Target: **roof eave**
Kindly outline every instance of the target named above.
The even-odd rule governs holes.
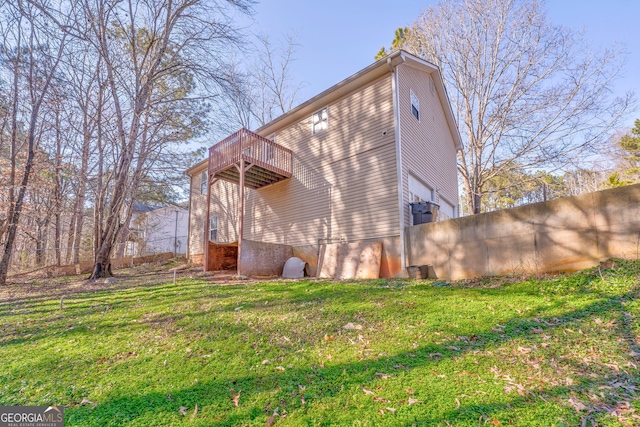
[[[293,109],[268,123],[258,128],[255,132],[265,137],[289,125],[298,121],[307,116],[311,116],[312,113],[369,82],[391,72],[391,68],[402,62],[401,51],[396,51],[363,69],[306,101]]]

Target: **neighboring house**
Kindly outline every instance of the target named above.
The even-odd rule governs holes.
[[[142,256],[150,254],[169,252],[174,252],[178,255],[186,255],[188,227],[188,210],[186,206],[155,207],[151,206],[134,204],[134,211],[130,224],[125,249],[125,256]]]
[[[440,73],[436,66],[403,51],[398,51],[376,62],[253,132],[242,130],[210,148],[209,157],[186,171],[191,178],[188,257],[195,262],[201,262],[205,254],[203,248],[205,232],[211,242],[226,243],[248,241],[292,246],[295,254],[315,267],[321,244],[336,242],[381,242],[383,246],[380,275],[388,278],[404,271],[404,228],[411,225],[410,201],[433,201],[440,206],[440,219],[458,217],[458,187],[456,155],[461,146],[461,140]],[[244,206],[238,206],[243,192]],[[207,224],[207,198],[210,218]]]

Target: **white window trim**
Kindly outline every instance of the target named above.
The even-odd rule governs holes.
[[[410,97],[411,113],[420,123],[420,115],[421,117],[420,110],[420,105],[418,97],[417,97],[413,91],[414,90],[410,90]],[[417,113],[417,118],[416,116],[413,112],[414,107],[416,109]]]
[[[209,216],[209,241],[212,242],[218,242],[219,238],[219,216],[216,214]],[[215,236],[216,237],[212,238],[212,233],[215,232]]]

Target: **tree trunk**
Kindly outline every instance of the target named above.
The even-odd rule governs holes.
[[[28,152],[22,180],[14,208],[10,207],[9,215],[7,219],[8,223],[8,227],[4,253],[0,262],[0,284],[5,284],[8,272],[8,268],[11,255],[17,231],[18,222],[19,222],[30,174],[33,164],[33,160],[35,152],[35,125],[39,109],[39,105],[32,110],[30,127],[28,137]]]
[[[61,214],[60,214],[62,207],[62,180],[61,176],[62,160],[62,141],[60,127],[59,107],[58,109],[57,107],[55,115],[56,129],[55,128],[56,138],[56,157],[54,165],[55,169],[55,189],[54,194],[55,202],[54,207],[55,217],[55,235],[54,240],[56,265],[61,266]]]

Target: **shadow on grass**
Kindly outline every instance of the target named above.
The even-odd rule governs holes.
[[[171,401],[164,391],[114,397],[93,408],[83,407],[67,410],[69,424],[116,425],[138,419],[142,420],[163,413],[179,422],[178,410],[181,405],[192,408],[197,404],[203,409],[200,415],[207,414],[206,425],[223,426],[238,425],[257,418],[269,416],[275,407],[285,408],[290,413],[312,411],[314,407],[346,390],[355,390],[361,387],[373,388],[378,382],[377,372],[396,373],[423,368],[436,368],[443,361],[479,351],[519,338],[532,338],[531,329],[535,327],[547,332],[585,320],[594,315],[617,314],[618,318],[625,317],[624,304],[638,299],[638,288],[624,295],[604,297],[600,300],[585,307],[557,316],[540,317],[541,310],[533,312],[525,318],[517,317],[505,323],[504,332],[476,331],[474,340],[452,340],[440,345],[431,344],[390,356],[325,367],[313,365],[306,368],[275,372],[272,368],[264,367],[265,372],[247,376],[226,377],[222,374],[216,379],[171,392]],[[408,422],[431,424],[447,419],[452,421],[467,422],[510,412],[517,408],[540,403],[538,398],[529,394],[508,400],[479,405],[462,406],[434,417],[416,416]],[[632,364],[634,373],[630,374],[611,368],[603,377],[581,376],[575,385],[550,387],[540,390],[536,395],[565,401],[576,395],[585,396],[597,392],[619,378],[633,387],[637,386],[637,366]],[[638,345],[628,320],[616,323],[629,350],[637,349]],[[612,402],[604,402],[600,405],[591,405],[584,416],[595,419],[606,415],[612,406]],[[241,405],[235,409],[230,399],[232,390],[242,390]],[[304,395],[307,400],[307,406],[300,405],[298,385],[307,385]],[[271,405],[266,408],[256,404],[268,394]],[[583,416],[570,409],[567,413],[579,419]],[[282,293],[295,298],[296,293]],[[635,363],[630,357],[628,362]],[[436,353],[441,355],[434,359]]]

